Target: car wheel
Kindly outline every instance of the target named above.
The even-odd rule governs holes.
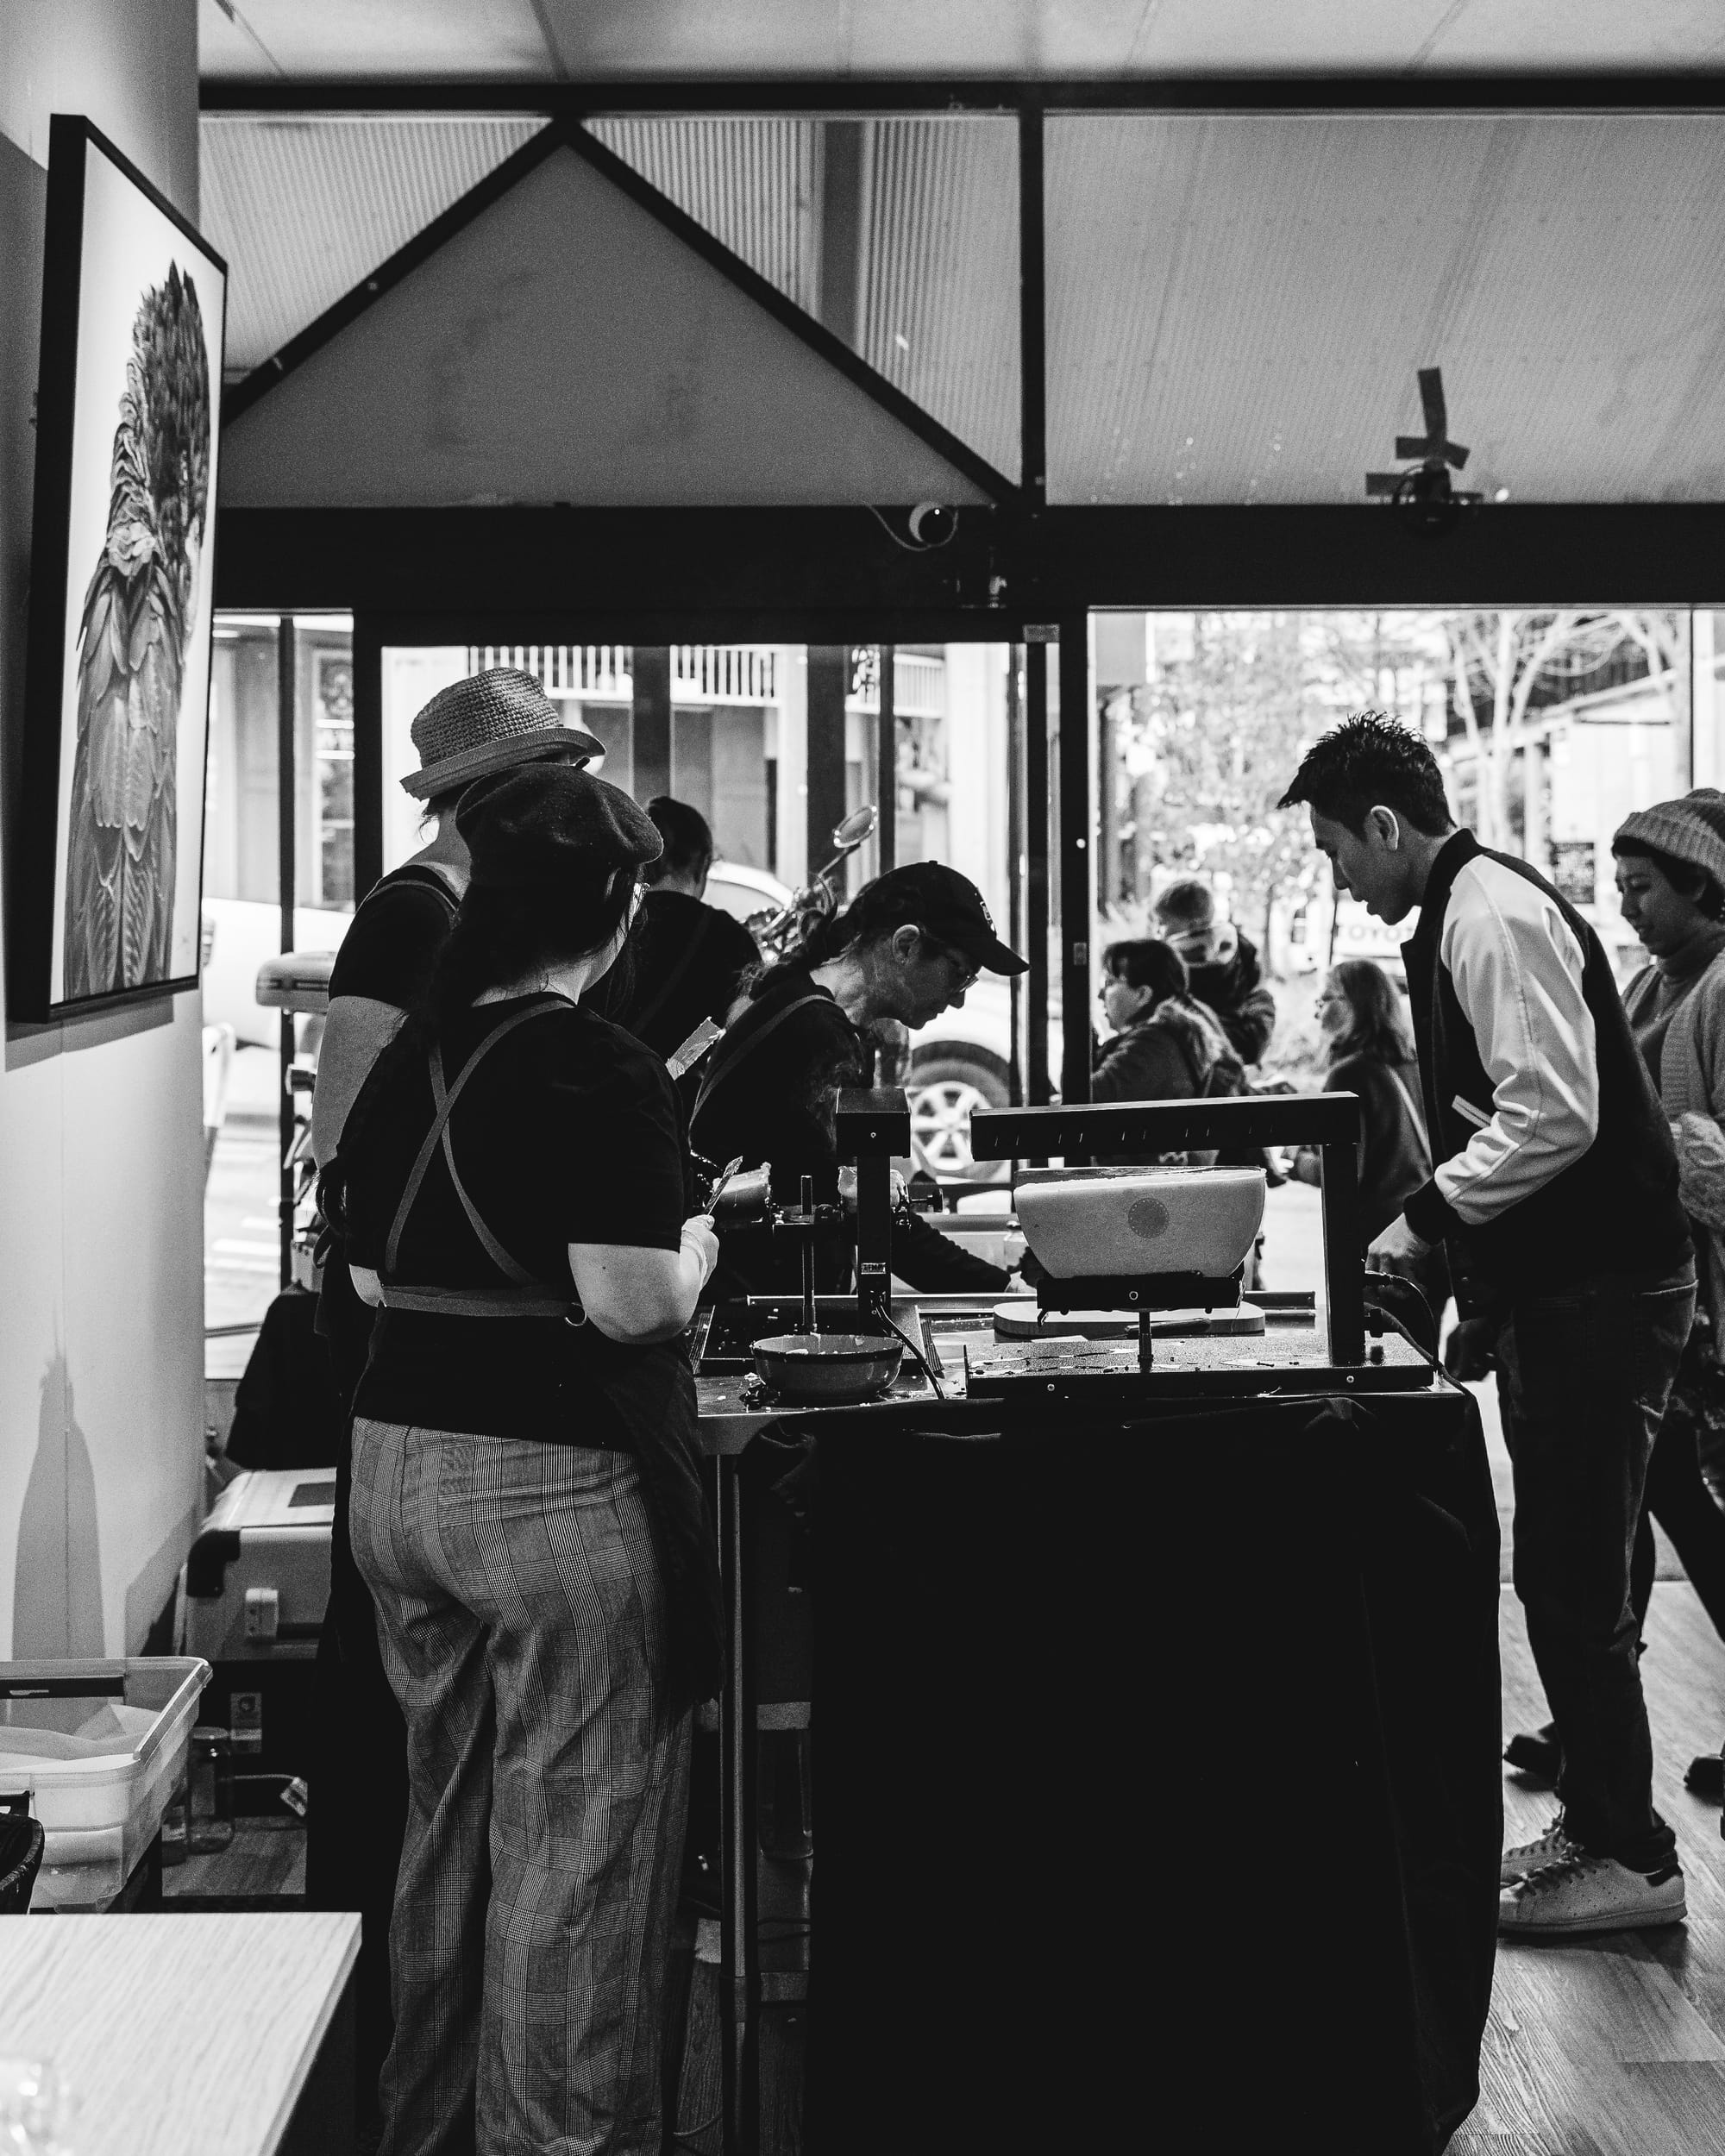
[[[939,1058],[913,1066],[906,1081],[913,1152],[918,1164],[942,1181],[971,1181],[984,1183],[1002,1180],[1010,1175],[1010,1163],[975,1161],[970,1150],[969,1119],[974,1111],[1009,1106],[1008,1088],[994,1073],[979,1065],[953,1058]]]

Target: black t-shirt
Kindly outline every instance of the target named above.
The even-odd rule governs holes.
[[[759,963],[760,953],[747,930],[730,915],[684,893],[649,889],[631,942],[628,991],[614,987],[594,1004],[663,1057],[668,1057],[704,1018],[723,1025],[739,993],[745,971]]]
[[[329,999],[359,995],[405,1011],[411,1007],[428,982],[437,956],[448,935],[456,901],[451,887],[435,869],[411,863],[380,880],[358,908],[337,951],[329,986]]]
[[[691,1141],[706,1157],[722,1163],[739,1154],[749,1166],[771,1161],[773,1200],[780,1206],[797,1204],[803,1175],[812,1176],[816,1204],[831,1204],[839,1194],[836,1112],[838,1090],[871,1082],[874,1051],[826,988],[817,987],[808,972],[794,968],[769,981],[710,1056],[706,1068],[714,1081],[691,1127]],[[894,1229],[893,1268],[900,1277],[929,1292],[994,1292],[1004,1288],[1008,1275],[963,1249],[921,1219]],[[797,1291],[801,1282],[800,1238],[762,1228],[726,1230],[712,1286],[715,1297]],[[842,1292],[850,1285],[856,1236],[848,1224],[817,1233],[816,1282],[824,1292]]]
[[[492,1235],[526,1272],[574,1300],[567,1246],[592,1242],[676,1251],[688,1210],[687,1157],[676,1100],[662,1062],[623,1031],[584,1008],[560,1002],[533,1016],[493,1046],[456,1100],[448,1128],[462,1184]],[[632,1400],[681,1394],[689,1376],[681,1342],[628,1347],[559,1318],[477,1318],[385,1309],[379,1317],[354,1413],[398,1424],[629,1451]],[[384,1264],[388,1236],[413,1163],[435,1113],[426,1062],[394,1050],[381,1061],[348,1120],[347,1258],[405,1286],[497,1288],[505,1279],[468,1224],[439,1147],[407,1220],[392,1269]],[[532,998],[480,1006],[449,1027],[441,1045],[448,1087],[481,1040]]]
[[[360,905],[337,951],[329,984],[329,997],[361,996],[405,1012],[415,1003],[426,985],[451,927],[456,901],[451,886],[435,870],[422,864],[409,864],[380,880]],[[327,1342],[338,1393],[344,1403],[350,1399],[365,1364],[375,1314],[356,1294],[338,1245],[324,1268],[317,1329]]]

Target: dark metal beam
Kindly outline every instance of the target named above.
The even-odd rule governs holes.
[[[1025,981],[1025,1057],[1026,1100],[1030,1106],[1047,1106],[1051,1094],[1048,1053],[1050,884],[1049,728],[1047,642],[1032,640],[1026,645],[1025,742],[1025,955],[1029,962]]]
[[[204,113],[523,113],[577,118],[616,114],[1016,113],[1034,103],[1054,112],[1126,112],[1223,114],[1435,111],[1725,111],[1725,74],[1709,70],[1668,72],[1231,76],[1014,78],[687,78],[557,83],[547,80],[352,78],[209,79],[199,87]]]
[[[876,730],[876,799],[880,820],[875,854],[879,873],[886,873],[896,866],[897,812],[896,646],[888,642],[879,645],[878,715]]]
[[[356,902],[361,900],[384,874],[382,713],[382,651],[386,641],[381,624],[375,616],[356,611],[353,632],[354,887]]]
[[[807,868],[810,877],[831,856],[831,830],[846,815],[846,698],[850,685],[851,656],[848,645],[811,644],[806,655],[806,824]],[[845,887],[844,870],[836,878],[842,895]]]
[[[1059,869],[1063,1060],[1061,1097],[1066,1105],[1090,1100],[1092,1023],[1090,940],[1096,899],[1090,773],[1092,723],[1087,615],[1081,613],[1061,620],[1059,648]]]
[[[279,949],[284,954],[294,950],[297,897],[297,631],[292,616],[279,617],[277,626],[277,725]],[[292,1280],[292,1247],[294,1222],[296,1171],[286,1164],[297,1131],[290,1074],[296,1050],[296,1018],[284,1010],[279,1021],[279,1090],[278,1097],[278,1125],[280,1159],[279,1192],[279,1286],[285,1290]]]
[[[671,652],[668,644],[635,643],[632,648],[632,792],[642,804],[658,795],[672,793],[672,708]]]
[[[237,610],[376,611],[437,624],[427,641],[549,641],[584,622],[620,639],[662,643],[702,636],[856,642],[1023,636],[1025,624],[1099,606],[1147,608],[1716,604],[1725,553],[1725,502],[1697,505],[1486,505],[1434,538],[1411,530],[1390,507],[1051,508],[1032,521],[1013,512],[964,509],[950,544],[920,555],[897,546],[865,508],[228,510],[221,515],[216,603]]]

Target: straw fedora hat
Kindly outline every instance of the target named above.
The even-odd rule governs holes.
[[[554,755],[582,761],[605,755],[604,744],[586,730],[565,721],[537,679],[519,669],[498,667],[455,682],[431,698],[411,722],[411,733],[422,768],[400,781],[406,791],[423,800],[448,793],[489,774]]]

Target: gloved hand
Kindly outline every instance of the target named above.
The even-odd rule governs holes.
[[[1452,1332],[1443,1354],[1446,1373],[1458,1382],[1479,1380],[1496,1369],[1496,1326],[1489,1318],[1460,1319]]]
[[[718,1262],[719,1247],[712,1214],[702,1213],[687,1218],[683,1224],[680,1238],[683,1248],[694,1251],[702,1264],[702,1285],[710,1280]]]

